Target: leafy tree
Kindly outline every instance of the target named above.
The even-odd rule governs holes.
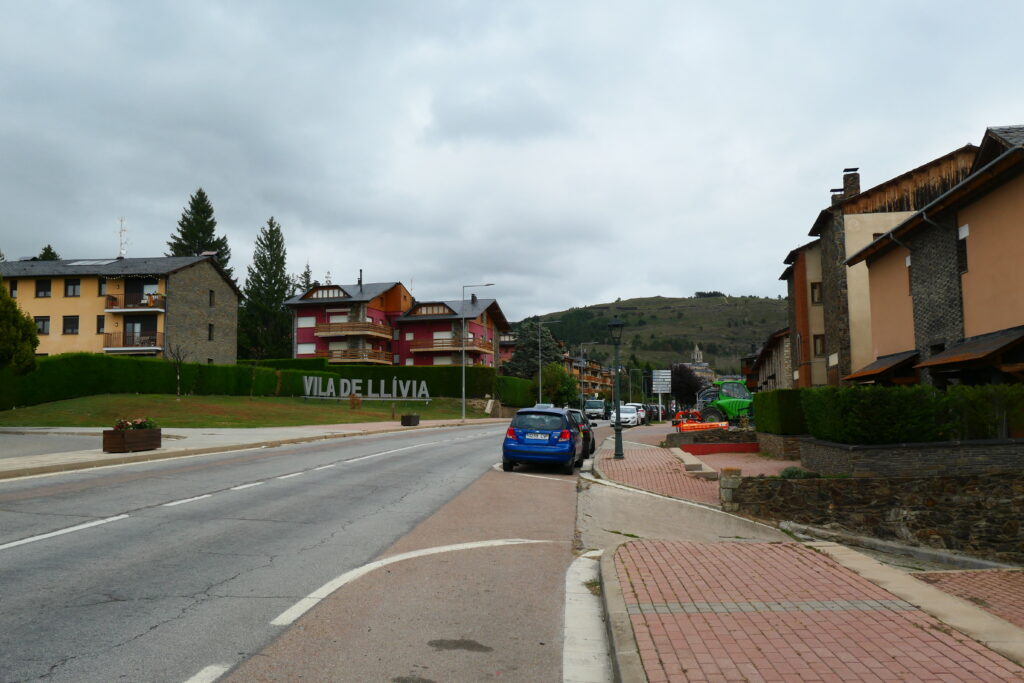
[[[7,287],[0,277],[0,368],[11,366],[19,373],[34,370],[36,363],[35,350],[38,346],[39,341],[35,322],[29,315],[20,309],[14,299],[10,297]]]
[[[300,274],[292,277],[292,295],[302,294],[308,291],[312,288],[313,281],[310,267],[308,259],[304,271]]]
[[[248,268],[239,317],[238,350],[239,356],[245,358],[286,358],[291,356],[291,317],[284,307],[284,302],[292,291],[292,282],[287,273],[285,240],[280,225],[271,216],[257,236],[252,263]]]
[[[510,360],[502,366],[510,375],[527,379],[536,379],[538,367],[538,327],[537,318],[522,321],[513,326],[513,332],[516,338],[516,350]],[[560,347],[547,327],[540,324],[540,352],[545,366],[550,363],[560,361],[563,354]]]
[[[695,298],[720,298],[725,297],[725,294],[719,291],[696,291],[695,294]]]
[[[40,261],[53,261],[62,259],[60,256],[49,243],[41,251],[39,255],[34,259]]]
[[[564,405],[577,406],[579,398],[579,384],[575,377],[566,371],[562,364],[556,362],[547,364],[543,371],[543,379],[542,394],[545,401],[559,406]]]
[[[685,364],[680,363],[673,365],[671,372],[671,393],[679,406],[693,406],[696,402],[696,395],[704,386],[704,382]]]
[[[178,222],[178,230],[167,243],[170,250],[166,256],[195,256],[207,251],[215,251],[218,262],[228,276],[233,278],[233,271],[228,266],[230,251],[226,236],[216,237],[215,232],[217,222],[214,216],[214,210],[206,194],[201,187],[190,198],[189,203]]]

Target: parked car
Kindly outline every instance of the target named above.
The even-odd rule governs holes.
[[[625,404],[625,405],[634,407],[638,413],[638,417],[637,424],[641,425],[648,423],[648,418],[646,409],[643,403],[639,403],[634,402]]]
[[[594,453],[596,449],[596,440],[594,432],[592,428],[596,426],[596,422],[592,423],[582,410],[576,409],[569,409],[570,414],[574,417],[580,430],[584,437],[584,446],[583,450],[584,456],[589,455]]]
[[[639,419],[639,414],[635,406],[627,404],[619,407],[619,414],[622,426],[637,426],[640,424]],[[611,416],[612,423],[615,424],[616,414],[614,409]]]
[[[574,466],[583,459],[583,437],[574,419],[567,410],[556,408],[524,408],[517,412],[507,430],[502,449],[502,466],[504,471],[511,471],[516,463],[549,464],[559,465],[563,474],[572,474]]]

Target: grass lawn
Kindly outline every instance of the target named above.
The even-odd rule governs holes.
[[[198,428],[241,428],[388,421],[407,413],[418,413],[422,419],[457,419],[461,417],[461,399],[433,398],[429,403],[406,401],[364,401],[359,409],[351,409],[347,401],[311,400],[300,398],[218,396],[185,396],[178,400],[174,395],[130,394],[109,394],[78,398],[0,412],[0,426],[112,427],[118,418],[150,417],[161,427]],[[471,412],[467,404],[467,418],[484,418],[487,414]]]

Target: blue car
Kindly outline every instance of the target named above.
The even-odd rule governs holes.
[[[564,474],[573,474],[573,468],[583,460],[583,437],[574,421],[564,408],[522,408],[515,415],[504,439],[502,463],[504,471],[511,471],[516,463],[546,464],[559,465]]]

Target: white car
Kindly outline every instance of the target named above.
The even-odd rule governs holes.
[[[638,424],[644,424],[647,420],[646,410],[642,404],[638,403],[627,403],[626,406],[633,406],[638,414],[638,419],[637,417]]]
[[[640,420],[638,411],[635,406],[627,405],[619,406],[619,416],[622,426],[637,426]],[[614,408],[611,417],[612,425],[614,425],[616,420],[616,414]]]

